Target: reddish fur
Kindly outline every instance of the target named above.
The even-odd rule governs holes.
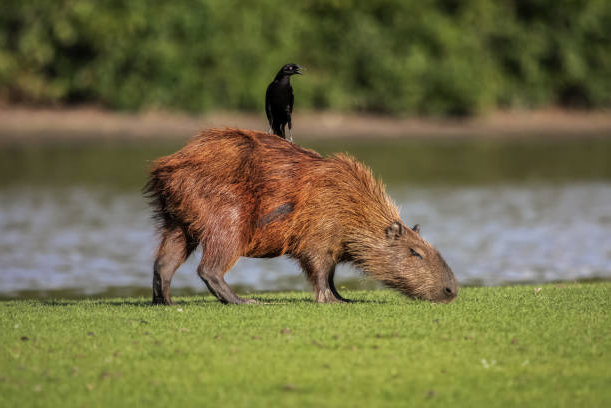
[[[335,290],[332,280],[335,265],[342,261],[352,261],[374,277],[408,294],[433,300],[448,300],[438,294],[438,286],[455,284],[452,273],[438,253],[416,233],[401,224],[403,233],[395,240],[386,237],[386,229],[395,222],[400,222],[398,211],[385,192],[384,186],[373,178],[369,169],[350,157],[342,154],[324,158],[317,153],[265,133],[238,129],[213,129],[201,133],[178,152],[155,161],[146,189],[160,223],[162,239],[155,266],[154,302],[170,303],[169,284],[175,270],[198,244],[202,244],[203,256],[198,272],[213,293],[223,301],[237,303],[244,301],[231,292],[221,278],[240,256],[255,257],[271,257],[286,254],[298,259],[315,288],[317,300],[323,302],[343,300]],[[423,269],[405,262],[408,247],[415,246],[430,254],[432,264]],[[411,277],[402,276],[406,270]]]

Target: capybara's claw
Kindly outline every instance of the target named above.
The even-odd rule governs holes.
[[[152,305],[168,305],[166,306],[174,305],[174,302],[170,299],[171,300],[166,300],[163,298],[153,298]]]
[[[324,290],[319,290],[316,296],[316,301],[319,303],[337,303],[341,302],[341,299],[339,299],[328,289]]]
[[[259,303],[254,299],[237,297],[236,295],[236,297],[231,299],[232,300],[221,300],[222,303],[229,304],[241,305],[242,304],[254,304]]]

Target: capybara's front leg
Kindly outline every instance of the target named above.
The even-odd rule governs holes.
[[[335,269],[335,263],[332,258],[327,258],[321,259],[314,257],[303,259],[300,262],[308,278],[312,283],[314,288],[316,301],[320,303],[336,303],[344,300],[343,298],[336,296],[336,292],[333,283],[333,276]]]
[[[350,300],[343,297],[338,293],[334,283],[335,266],[332,270],[329,274],[328,277],[328,284],[331,291],[335,297],[337,299],[342,302],[351,302]]]
[[[219,268],[207,264],[205,257],[198,267],[198,274],[204,282],[212,294],[223,303],[228,304],[247,304],[256,303],[255,299],[247,299],[239,297],[227,284],[223,277],[224,273],[236,262],[234,260],[224,267]]]
[[[164,230],[162,233],[162,240],[158,250],[154,264],[153,279],[153,304],[161,304],[170,305],[173,303],[170,296],[170,287],[172,278],[175,272],[178,268],[186,259],[197,245],[191,241],[189,241],[181,228],[176,228],[171,230]]]

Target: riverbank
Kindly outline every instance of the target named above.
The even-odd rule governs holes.
[[[296,139],[373,138],[474,138],[582,138],[611,136],[611,111],[587,112],[547,110],[543,111],[524,111],[498,112],[479,117],[464,119],[398,118],[369,115],[329,113],[295,113],[294,118],[294,134]],[[227,113],[221,112],[198,116],[163,112],[151,112],[135,114],[112,112],[90,107],[73,109],[0,108],[0,142],[16,142],[20,141],[35,142],[60,139],[138,139],[155,138],[186,139],[202,129],[213,127],[235,127],[261,130],[266,131],[268,127],[263,114]]]
[[[609,406],[611,402],[611,314],[611,282],[587,284],[462,288],[455,303],[445,305],[409,300],[391,291],[342,292],[356,302],[349,304],[319,305],[312,301],[310,292],[273,293],[252,295],[263,303],[251,306],[224,306],[210,297],[179,297],[174,307],[152,307],[148,298],[125,298],[74,301],[60,300],[0,301],[0,406],[34,407],[38,406],[91,407],[118,406],[317,406],[530,406],[534,407],[583,406]]]

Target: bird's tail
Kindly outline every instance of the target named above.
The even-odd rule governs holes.
[[[284,126],[280,124],[273,124],[272,127],[273,133],[278,136],[284,139],[286,139],[285,132],[285,126]]]

